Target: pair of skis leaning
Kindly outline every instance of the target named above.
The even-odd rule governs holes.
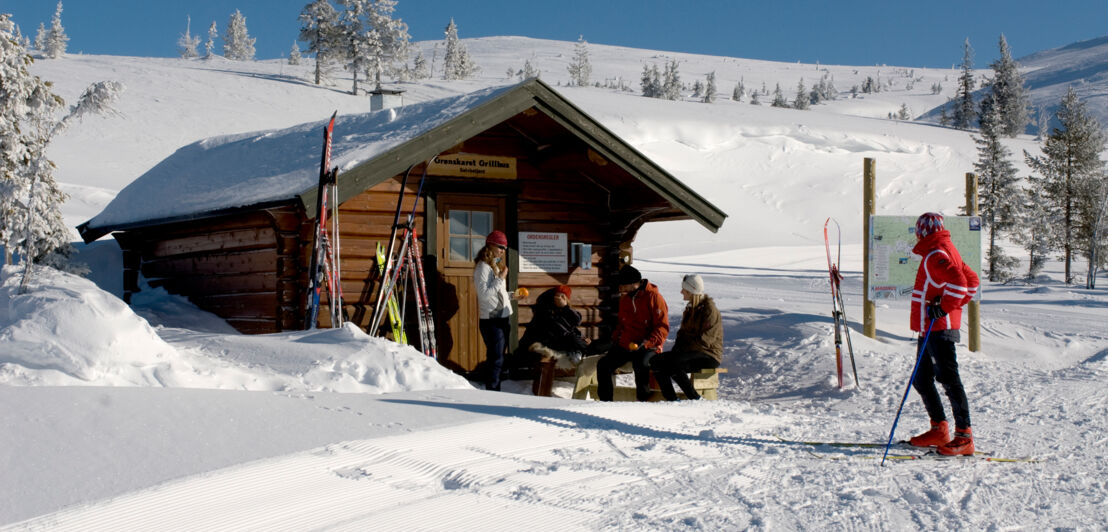
[[[314,329],[319,318],[321,294],[326,287],[328,299],[331,327],[341,326],[343,321],[343,298],[341,284],[340,249],[337,191],[338,167],[330,168],[332,136],[337,110],[330,119],[324,131],[324,143],[317,194],[316,213],[316,220],[309,272],[309,285],[304,322],[305,329]]]
[[[438,358],[433,315],[428,296],[417,233],[414,226],[415,214],[426,178],[425,168],[405,224],[399,223],[404,204],[404,197],[408,179],[412,168],[410,167],[403,177],[387,251],[387,255],[379,250],[377,257],[380,276],[379,288],[369,330],[372,334],[379,330],[385,315],[389,315],[394,341],[407,343],[403,321],[406,309],[397,304],[398,294],[396,288],[406,274],[412,287],[413,297],[417,307],[416,312],[422,351],[428,356]],[[398,232],[400,236],[398,253],[396,249]],[[399,292],[403,296],[406,289]]]
[[[825,221],[824,233],[832,300],[832,313],[834,324],[836,368],[838,387],[843,389],[843,355],[842,350],[843,338],[845,334],[847,347],[854,378],[855,387],[860,387],[854,357],[848,322],[841,290],[841,284],[842,276],[840,271],[841,259],[841,229],[837,221],[830,217]],[[829,226],[833,221],[835,225],[837,245],[835,258],[833,262],[830,244]]]

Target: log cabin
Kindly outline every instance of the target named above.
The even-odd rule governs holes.
[[[583,333],[594,339],[613,327],[618,298],[614,274],[631,259],[631,244],[644,222],[691,219],[715,233],[727,215],[621,139],[539,79],[359,115],[339,117],[334,126],[332,161],[336,167],[343,314],[364,330],[372,317],[379,280],[375,252],[377,243],[388,244],[402,189],[401,212],[414,214],[434,317],[440,364],[462,373],[475,371],[484,358],[472,281],[473,257],[493,228],[509,234],[509,287],[526,286],[530,292],[513,315],[513,347],[531,317],[529,307],[542,291],[562,283],[573,287],[572,305],[584,315]],[[309,262],[313,244],[324,121],[286,129],[205,139],[182,148],[127,186],[102,212],[77,228],[87,243],[112,234],[123,251],[125,300],[140,289],[140,280],[186,298],[247,334],[304,329]],[[326,313],[321,313],[317,326],[331,326]]]

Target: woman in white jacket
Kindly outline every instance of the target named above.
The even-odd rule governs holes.
[[[488,373],[485,383],[487,390],[500,390],[500,375],[503,367],[512,310],[511,304],[512,298],[507,289],[508,268],[504,259],[508,243],[506,234],[496,229],[487,236],[485,246],[480,250],[475,258],[474,281],[479,309],[479,327],[482,338],[486,346],[486,361]]]

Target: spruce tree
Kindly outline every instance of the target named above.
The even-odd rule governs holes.
[[[237,8],[236,10],[230,17],[224,37],[224,56],[229,59],[243,61],[253,61],[255,54],[255,46],[256,39],[249,36],[246,24],[246,19]]]
[[[662,91],[662,97],[669,100],[678,100],[681,96],[681,87],[679,71],[679,63],[674,59],[666,63],[663,75],[661,87]]]
[[[975,107],[973,97],[975,82],[972,70],[972,50],[968,37],[964,43],[964,52],[961,75],[958,80],[958,86],[954,101],[954,107],[952,115],[952,125],[959,129],[971,129],[975,119]]]
[[[217,24],[214,20],[210,26],[208,32],[208,39],[205,43],[205,59],[211,59],[214,55],[215,40],[218,36]]]
[[[43,23],[40,23],[35,36],[34,41],[34,49],[40,53],[45,54],[45,45],[48,35],[48,33]]]
[[[177,43],[179,48],[179,54],[181,58],[190,59],[198,57],[197,48],[199,44],[199,36],[193,36],[191,33],[191,17],[187,17],[186,28],[186,32],[180,36]]]
[[[973,136],[978,148],[978,160],[974,165],[978,178],[978,194],[980,211],[988,236],[988,247],[986,253],[990,281],[1001,282],[1009,279],[1016,260],[1005,255],[998,241],[1001,235],[1012,229],[1018,221],[1018,179],[1015,167],[1010,160],[1010,151],[999,141],[1003,125],[1000,110],[990,96],[982,101],[981,137]]]
[[[304,6],[298,18],[301,24],[298,40],[307,44],[306,52],[315,55],[314,84],[320,85],[327,70],[327,65],[335,58],[341,55],[340,46],[339,16],[337,12],[328,0],[317,0]]]
[[[28,69],[33,60],[21,43],[12,37],[13,25],[8,15],[0,14],[0,132],[0,245],[5,249],[5,262],[10,262],[10,254],[19,247],[26,263],[23,286],[29,278],[33,261],[60,267],[69,251],[70,229],[63,221],[60,208],[66,197],[53,177],[54,164],[47,159],[47,149],[51,140],[66,127],[71,120],[90,112],[98,112],[110,103],[123,88],[117,83],[103,82],[92,85],[64,118],[58,120],[55,115],[64,108],[64,101],[52,92],[50,84],[31,74]]]
[[[1048,200],[1043,181],[1035,178],[1028,180],[1028,187],[1021,191],[1015,199],[1019,202],[1018,217],[1018,230],[1012,232],[1012,239],[1028,253],[1028,268],[1026,277],[1028,281],[1032,281],[1038,276],[1045,265],[1053,246],[1053,238],[1054,230],[1060,222],[1060,217]]]
[[[1064,251],[1065,283],[1072,284],[1074,278],[1071,267],[1076,253],[1083,253],[1088,257],[1093,257],[1096,243],[1094,239],[1100,192],[1105,185],[1104,164],[1099,155],[1105,148],[1105,135],[1095,118],[1090,115],[1071,86],[1062,100],[1056,115],[1060,127],[1054,128],[1043,144],[1043,156],[1033,156],[1025,151],[1025,161],[1038,175],[1045,197],[1061,215],[1061,222],[1053,234],[1054,246]]]
[[[999,47],[1000,57],[990,65],[994,73],[990,86],[992,98],[998,110],[1000,121],[1000,134],[1009,137],[1013,137],[1024,132],[1030,121],[1029,101],[1028,92],[1018,68],[1018,64],[1012,59],[1009,47],[1003,34],[999,38]]]
[[[777,107],[786,108],[790,106],[784,96],[779,83],[775,87],[773,100],[771,104],[772,107]]]
[[[591,75],[592,69],[589,59],[588,43],[584,39],[582,34],[579,38],[576,44],[573,58],[567,68],[570,78],[571,85],[582,86],[588,86]]]
[[[66,52],[69,39],[65,32],[61,22],[62,3],[60,0],[57,4],[55,13],[52,19],[52,24],[46,35],[43,51],[48,58],[58,58]]]
[[[457,27],[452,17],[445,31],[445,42],[444,69],[443,80],[459,80],[469,78],[477,73],[478,68],[469,55],[465,45],[459,40]]]
[[[717,92],[715,71],[714,71],[707,74],[705,85],[703,100],[704,103],[713,103],[715,100]]]
[[[429,65],[425,57],[423,56],[422,51],[419,51],[413,61],[413,78],[416,80],[422,80],[430,78],[430,74]],[[527,65],[529,64],[525,64],[525,70]]]
[[[796,95],[794,101],[793,108],[800,110],[805,110],[809,109],[810,101],[810,95],[808,94],[808,90],[805,86],[803,78],[802,77],[798,83]]]
[[[288,59],[288,65],[299,65],[302,57],[298,44],[294,41],[291,46],[290,53]]]

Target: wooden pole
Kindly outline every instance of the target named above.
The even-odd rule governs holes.
[[[875,303],[869,297],[870,269],[870,251],[871,218],[876,212],[875,188],[876,172],[876,161],[872,158],[864,158],[864,165],[863,236],[863,335],[872,338],[876,338],[876,330]]]
[[[976,300],[972,300],[968,306],[968,326],[969,330],[968,347],[970,351],[975,352],[980,351],[980,303]],[[970,216],[978,216],[978,187],[977,176],[973,173],[965,173],[966,183],[966,213]]]

